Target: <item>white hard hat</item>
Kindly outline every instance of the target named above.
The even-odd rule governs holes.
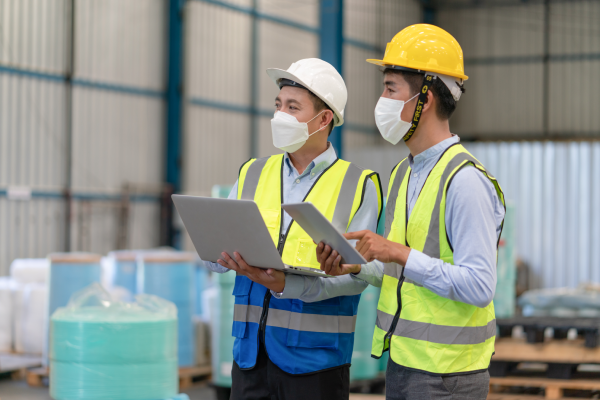
[[[330,64],[320,59],[314,58],[310,58],[297,61],[290,66],[287,71],[282,69],[272,68],[265,70],[269,76],[278,86],[282,79],[287,79],[299,84],[307,89],[326,103],[334,113],[334,126],[341,126],[344,122],[343,114],[347,99],[347,89],[343,79],[336,69]]]

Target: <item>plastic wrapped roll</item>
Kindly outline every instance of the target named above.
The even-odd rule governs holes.
[[[22,285],[18,285],[14,293],[13,301],[14,319],[14,343],[15,351],[22,353],[42,355],[47,332],[48,288],[45,284],[35,283],[29,283]]]
[[[378,374],[380,361],[371,357],[371,349],[372,341],[377,315],[377,306],[380,293],[380,289],[370,285],[363,291],[358,307],[355,334],[352,358],[352,362],[350,370],[350,380],[374,379]]]
[[[145,295],[136,296],[136,303],[111,302],[109,294],[95,284],[75,294],[67,307],[58,309],[51,318],[50,362],[50,395],[57,400],[85,399],[102,400],[117,399],[130,400],[168,399],[176,396],[178,387],[177,356],[177,324],[176,309],[173,304],[155,296]]]
[[[57,308],[66,306],[71,296],[76,292],[86,287],[95,282],[100,282],[101,274],[101,268],[100,264],[101,256],[93,254],[81,253],[58,253],[49,255],[50,265],[50,286],[49,315],[52,315]]]
[[[16,283],[13,279],[6,277],[0,277],[0,352],[9,352],[12,350],[13,332],[13,302],[14,292],[16,288]]]
[[[202,294],[205,289],[209,287],[209,274],[207,269],[204,265],[203,261],[199,260],[197,267],[196,265],[195,282],[195,290],[196,298],[194,310],[194,315],[202,315],[204,311],[203,312],[204,305],[202,301]]]
[[[69,362],[52,361],[50,370],[51,388],[51,396],[56,400],[69,399],[103,400],[114,399],[138,399],[142,400],[163,399],[176,395],[178,388],[178,382],[177,361],[174,359],[157,363],[135,364],[101,364],[85,365]]]
[[[11,263],[10,274],[13,279],[20,284],[36,283],[47,284],[49,275],[49,260],[44,258],[45,259],[16,259]]]
[[[137,267],[136,256],[142,251],[127,250],[129,251],[116,251],[109,253],[109,257],[112,261],[113,265],[112,277],[111,282],[111,286],[117,286],[125,288],[132,294],[137,294]]]
[[[195,350],[193,317],[194,313],[195,291],[195,276],[197,259],[194,253],[172,252],[147,252],[138,255],[138,288],[140,292],[161,297],[174,303],[178,310],[178,332],[179,366],[189,366],[194,364]]]
[[[208,300],[211,311],[211,358],[213,383],[217,386],[224,387],[231,387],[232,383],[231,371],[233,363],[233,347],[235,338],[231,334],[233,322],[234,298],[232,295],[236,275],[233,271],[221,274],[214,274],[214,280],[215,284],[214,291]]]

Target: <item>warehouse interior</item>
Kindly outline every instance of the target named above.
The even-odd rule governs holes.
[[[333,130],[330,140],[339,157],[380,173],[385,196],[392,168],[410,152],[403,143],[393,146],[379,135],[373,111],[382,91],[382,71],[364,60],[383,57],[387,43],[403,28],[418,23],[434,24],[451,33],[462,48],[468,82],[449,127],[503,187],[507,205],[505,227],[498,251],[496,317],[512,321],[498,328],[497,354],[529,354],[529,345],[545,352],[541,359],[499,358],[497,384],[515,396],[595,398],[600,394],[600,262],[594,250],[600,241],[600,78],[600,0],[0,0],[0,363],[0,399],[116,398],[114,392],[87,398],[85,384],[78,385],[79,398],[58,390],[60,379],[72,379],[76,370],[55,368],[48,373],[50,316],[86,286],[85,301],[133,301],[135,295],[155,295],[169,301],[158,305],[166,334],[172,334],[173,302],[179,317],[174,364],[163,363],[145,374],[127,370],[132,399],[164,399],[187,393],[191,399],[226,399],[231,386],[233,297],[234,273],[218,275],[205,269],[172,203],[171,194],[226,198],[246,160],[282,153],[272,145],[271,125],[278,88],[264,71],[269,67],[287,69],[294,61],[320,57],[339,70],[349,90],[344,125]],[[379,289],[371,286],[361,296],[356,335],[351,373],[351,399],[383,399],[385,361],[369,357]],[[163,397],[144,397],[134,392],[154,375],[167,382]],[[534,369],[545,363],[536,377],[506,378],[506,368]],[[553,324],[527,325],[513,318],[553,317]]]

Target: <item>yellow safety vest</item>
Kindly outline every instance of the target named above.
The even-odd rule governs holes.
[[[281,253],[284,264],[300,267],[309,267],[319,269],[320,265],[316,258],[316,245],[307,233],[296,223],[292,222],[286,233],[283,229],[282,210],[283,194],[282,187],[284,159],[283,154],[269,157],[250,160],[241,167],[238,182],[238,199],[250,199],[256,202],[275,245]],[[382,207],[382,192],[378,174],[369,170],[364,170],[349,162],[337,158],[317,179],[303,201],[310,202],[341,232],[346,232],[350,222],[361,205],[363,198],[367,179],[373,180],[377,189],[379,209],[380,214]]]
[[[493,352],[496,328],[493,302],[483,308],[444,298],[404,277],[402,266],[394,263],[385,264],[372,347],[372,356],[379,359],[384,351],[389,350],[391,359],[399,365],[440,375],[474,372],[487,369]],[[392,241],[403,244],[430,256],[453,264],[453,250],[446,235],[445,214],[447,190],[455,174],[465,165],[472,165],[483,173],[495,186],[498,195],[504,205],[504,194],[495,178],[459,143],[446,150],[430,173],[416,202],[409,219],[407,217],[407,190],[411,169],[406,158],[392,172],[386,210],[385,237]]]

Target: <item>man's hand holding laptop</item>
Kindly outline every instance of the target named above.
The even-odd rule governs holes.
[[[222,258],[217,261],[221,266],[235,271],[238,273],[247,277],[253,281],[262,285],[275,292],[279,293],[283,292],[285,285],[285,275],[283,272],[273,269],[263,269],[254,267],[247,264],[239,253],[234,252],[234,258],[230,257],[226,252],[221,253]]]

